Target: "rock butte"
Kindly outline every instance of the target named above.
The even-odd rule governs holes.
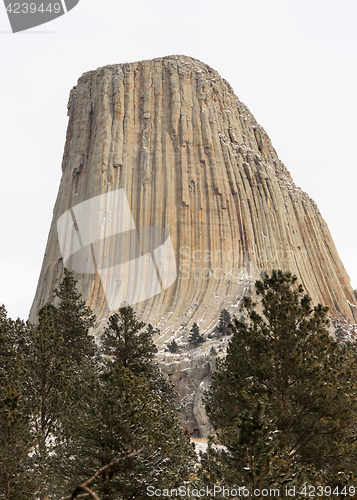
[[[159,347],[173,337],[186,339],[192,322],[198,322],[202,334],[211,331],[217,322],[220,310],[226,308],[233,314],[237,311],[243,294],[249,291],[262,270],[277,268],[294,272],[314,301],[329,306],[331,316],[357,322],[356,298],[327,226],[316,205],[305,192],[296,187],[288,171],[278,157],[265,131],[256,121],[245,105],[239,101],[228,82],[206,64],[186,56],[175,55],[136,63],[111,65],[85,73],[71,91],[68,106],[69,121],[62,165],[63,172],[36,294],[29,318],[35,322],[37,310],[45,303],[54,300],[53,291],[60,281],[63,271],[63,263],[57,235],[57,221],[61,215],[75,205],[102,194],[124,188],[136,226],[160,226],[169,231],[175,252],[178,276],[175,282],[161,293],[134,306],[142,320],[160,328],[156,341]],[[75,276],[88,304],[98,316],[100,329],[110,313],[99,274],[82,274]],[[101,248],[107,258],[114,251],[109,242]],[[177,380],[180,369],[176,366],[166,370]],[[198,425],[202,436],[208,432],[202,430],[207,421]],[[197,382],[210,373],[204,368]]]

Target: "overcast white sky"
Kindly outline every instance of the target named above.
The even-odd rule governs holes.
[[[197,58],[211,66],[230,82],[237,95],[248,107],[268,133],[279,156],[291,173],[295,182],[315,200],[329,227],[353,286],[357,288],[356,188],[357,80],[357,2],[353,0],[228,0],[213,1],[193,0],[139,0],[130,2],[114,0],[81,0],[72,11],[52,22],[25,32],[12,35],[3,2],[0,6],[0,131],[1,135],[0,162],[0,302],[5,304],[10,316],[27,318],[38,280],[61,174],[61,163],[67,124],[67,101],[69,92],[83,72],[108,64],[127,62],[172,54],[184,54]]]

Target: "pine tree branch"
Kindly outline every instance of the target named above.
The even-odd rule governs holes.
[[[94,500],[100,500],[98,496],[91,490],[89,489],[88,485],[98,477],[103,471],[112,466],[122,461],[132,457],[140,454],[144,447],[140,448],[140,449],[129,454],[124,457],[119,458],[100,468],[95,474],[82,484],[77,486],[73,492],[71,496],[62,498],[61,500],[74,500],[74,499],[90,495]],[[79,495],[80,491],[85,491],[85,494]]]
[[[311,439],[316,435],[318,435],[318,433],[313,433],[312,431],[315,426],[325,415],[325,413],[316,418],[305,430],[302,434],[299,440],[294,445],[290,451],[289,456],[293,457],[298,453],[298,449],[301,444],[302,443],[310,438]]]

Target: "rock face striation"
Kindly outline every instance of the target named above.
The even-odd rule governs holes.
[[[42,268],[30,318],[34,322],[38,309],[45,303],[54,300],[53,291],[59,283],[65,265],[58,238],[57,223],[61,215],[92,198],[124,189],[135,227],[162,227],[169,232],[176,263],[177,279],[159,293],[134,305],[141,319],[161,329],[156,341],[160,348],[174,336],[178,342],[184,341],[193,322],[198,322],[202,334],[208,334],[216,324],[220,310],[225,308],[234,314],[243,295],[248,292],[262,271],[277,268],[294,272],[314,301],[329,306],[331,315],[352,322],[357,321],[356,299],[326,224],[313,200],[295,185],[289,173],[278,157],[267,134],[236,96],[228,82],[207,65],[189,57],[176,55],[145,61],[107,66],[85,73],[71,92],[68,105],[69,122],[62,166],[62,177]],[[104,280],[98,272],[79,272],[75,276],[88,304],[96,313],[102,327],[111,311],[106,295],[106,281],[111,280],[122,290],[130,285],[130,278],[121,279],[109,272]],[[96,250],[101,262],[112,262],[118,241],[110,239]],[[93,225],[105,226],[108,215],[115,210],[115,198],[111,197],[111,207],[102,207]],[[164,368],[175,379],[180,371],[176,361],[176,366]],[[208,377],[209,361],[202,361],[203,371]],[[151,281],[144,268],[140,271],[144,281]],[[195,378],[199,387],[203,374]]]

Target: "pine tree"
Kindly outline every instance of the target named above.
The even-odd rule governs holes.
[[[37,484],[35,472],[32,468],[32,461],[30,456],[33,439],[31,433],[31,421],[27,406],[20,391],[11,386],[0,389],[0,498],[11,500],[32,499],[35,492]]]
[[[219,319],[219,321],[216,330],[217,331],[219,335],[227,335],[231,333],[228,327],[231,321],[231,317],[229,312],[225,309],[223,309],[220,314]]]
[[[30,456],[33,440],[31,432],[31,417],[28,404],[23,394],[23,376],[24,362],[19,348],[27,325],[21,320],[14,321],[8,317],[4,306],[0,306],[0,497],[9,500],[17,500],[33,498],[37,483]]]
[[[252,412],[258,399],[265,405],[265,415],[274,422],[279,433],[280,451],[289,453],[290,461],[306,469],[314,470],[334,481],[356,468],[353,461],[356,454],[355,443],[353,439],[356,415],[357,375],[356,362],[351,352],[341,347],[329,335],[327,329],[327,308],[320,304],[313,307],[309,296],[303,293],[303,286],[296,287],[296,277],[279,271],[273,271],[272,276],[256,283],[256,292],[261,304],[255,304],[246,297],[244,301],[245,322],[234,319],[232,328],[234,335],[229,344],[226,358],[218,363],[218,368],[213,377],[212,386],[206,400],[206,409],[222,444],[228,444],[230,432],[237,427],[237,418],[245,412]]]
[[[191,328],[190,331],[189,339],[188,340],[190,345],[194,348],[198,347],[200,345],[205,342],[205,341],[204,337],[200,334],[199,329],[197,323],[194,323]]]
[[[63,345],[57,356],[66,370],[66,384],[69,390],[70,397],[66,411],[67,418],[62,421],[62,430],[69,435],[74,424],[80,425],[80,417],[78,420],[79,407],[86,406],[86,402],[92,398],[91,388],[97,376],[98,364],[96,343],[90,332],[96,325],[96,317],[82,298],[82,294],[77,288],[77,283],[72,273],[65,269],[63,278],[59,286],[55,291],[55,295],[59,298],[59,303],[55,309],[55,329],[63,340]]]
[[[95,352],[95,345],[90,334],[90,329],[94,327],[96,323],[96,318],[91,309],[87,307],[85,303],[82,299],[82,295],[77,289],[77,284],[72,273],[65,269],[63,278],[59,286],[55,291],[55,295],[61,300],[56,308],[56,327],[60,330],[63,337],[65,354],[79,367],[90,366]]]
[[[144,330],[145,323],[138,320],[134,311],[131,306],[124,306],[119,309],[119,313],[112,314],[109,319],[106,327],[102,336],[102,342],[104,346],[103,354],[110,356],[109,365],[113,363],[119,367],[129,368],[135,374],[143,373],[148,376],[155,356],[156,347],[153,341],[152,336],[153,329]]]
[[[169,381],[160,371],[154,357],[156,349],[150,330],[144,330],[145,325],[137,319],[131,308],[121,308],[116,316],[109,321],[103,342],[108,355],[100,370],[95,361],[95,345],[88,331],[95,321],[92,313],[84,304],[71,274],[66,272],[57,294],[60,300],[58,305],[47,304],[39,312],[38,323],[33,325],[6,321],[6,311],[0,310],[0,454],[0,492],[6,500],[61,498],[103,466],[115,462],[105,469],[94,484],[102,500],[121,498],[147,498],[146,486],[156,484],[165,485],[169,488],[181,485],[192,474],[193,452],[188,436],[181,429],[176,409],[176,396]],[[141,450],[140,454],[124,459],[130,451]]]
[[[81,433],[81,450],[87,449],[87,454],[77,458],[81,463],[78,467],[83,478],[88,477],[101,467],[126,456],[131,452],[141,450],[140,455],[122,461],[107,469],[93,484],[93,488],[102,500],[142,498],[147,498],[147,486],[157,484],[161,487],[175,487],[188,479],[193,467],[193,453],[188,439],[181,430],[176,412],[169,409],[167,405],[151,387],[150,383],[143,374],[135,375],[129,369],[116,365],[111,372],[103,374],[96,391],[95,403],[91,409],[91,418]]]
[[[133,374],[138,375],[143,374],[148,380],[153,391],[157,392],[160,397],[164,399],[171,409],[177,408],[176,398],[173,388],[173,384],[162,374],[158,365],[155,359],[155,354],[157,350],[150,329],[145,329],[146,324],[138,320],[134,311],[131,306],[124,306],[119,309],[119,312],[112,315],[109,319],[106,327],[101,337],[103,355],[106,356],[106,370],[111,371],[115,366],[120,367],[129,368]]]
[[[168,351],[172,353],[178,353],[179,351],[179,347],[174,338],[167,346]]]
[[[61,299],[58,306],[47,304],[40,309],[38,316],[38,323],[30,328],[24,338],[22,349],[25,360],[25,396],[31,406],[35,435],[34,459],[39,480],[41,496],[51,495],[57,489],[59,481],[64,484],[72,478],[69,457],[75,456],[80,450],[72,438],[74,427],[81,428],[83,424],[83,415],[93,396],[91,386],[96,377],[95,344],[88,331],[96,319],[81,299],[81,295],[76,289],[76,283],[71,274],[65,271],[65,276],[55,294]]]
[[[88,418],[76,441],[81,442],[80,448],[87,451],[77,458],[77,469],[83,478],[87,477],[102,466],[125,456],[130,452],[144,447],[139,456],[120,462],[103,473],[93,487],[102,500],[108,500],[120,495],[120,498],[147,498],[146,486],[158,484],[169,487],[179,486],[183,481],[188,479],[193,467],[193,451],[188,438],[181,429],[176,409],[176,397],[171,384],[161,372],[154,358],[155,348],[149,329],[145,329],[145,324],[137,319],[134,310],[129,306],[122,306],[118,313],[111,316],[102,336],[103,353],[106,359],[104,364],[105,368],[95,389],[94,404],[88,408]]]
[[[67,397],[70,392],[66,385],[66,368],[58,357],[64,340],[55,328],[55,310],[54,306],[47,304],[40,310],[37,325],[30,327],[24,340],[23,350],[25,359],[25,395],[30,405],[34,428],[34,445],[33,454],[34,464],[37,471],[41,496],[45,496],[52,491],[53,483],[53,473],[50,462],[55,449],[56,441],[61,428],[60,419],[67,402]]]
[[[297,480],[303,481],[302,471],[296,463],[292,462],[286,450],[282,450],[280,446],[279,433],[276,429],[275,422],[268,417],[265,412],[265,405],[258,399],[251,411],[245,410],[237,416],[236,425],[227,431],[225,435],[225,447],[216,447],[214,438],[210,440],[207,453],[201,455],[201,466],[199,476],[200,480],[207,485],[212,484],[212,479],[222,485],[233,487],[243,485],[250,491],[266,488],[274,488],[283,491],[283,487],[297,485]]]
[[[160,335],[160,330],[159,328],[155,328],[151,325],[153,324],[148,323],[147,328],[147,330],[152,338],[154,338],[154,336]],[[157,351],[158,350],[154,351],[157,352]]]

